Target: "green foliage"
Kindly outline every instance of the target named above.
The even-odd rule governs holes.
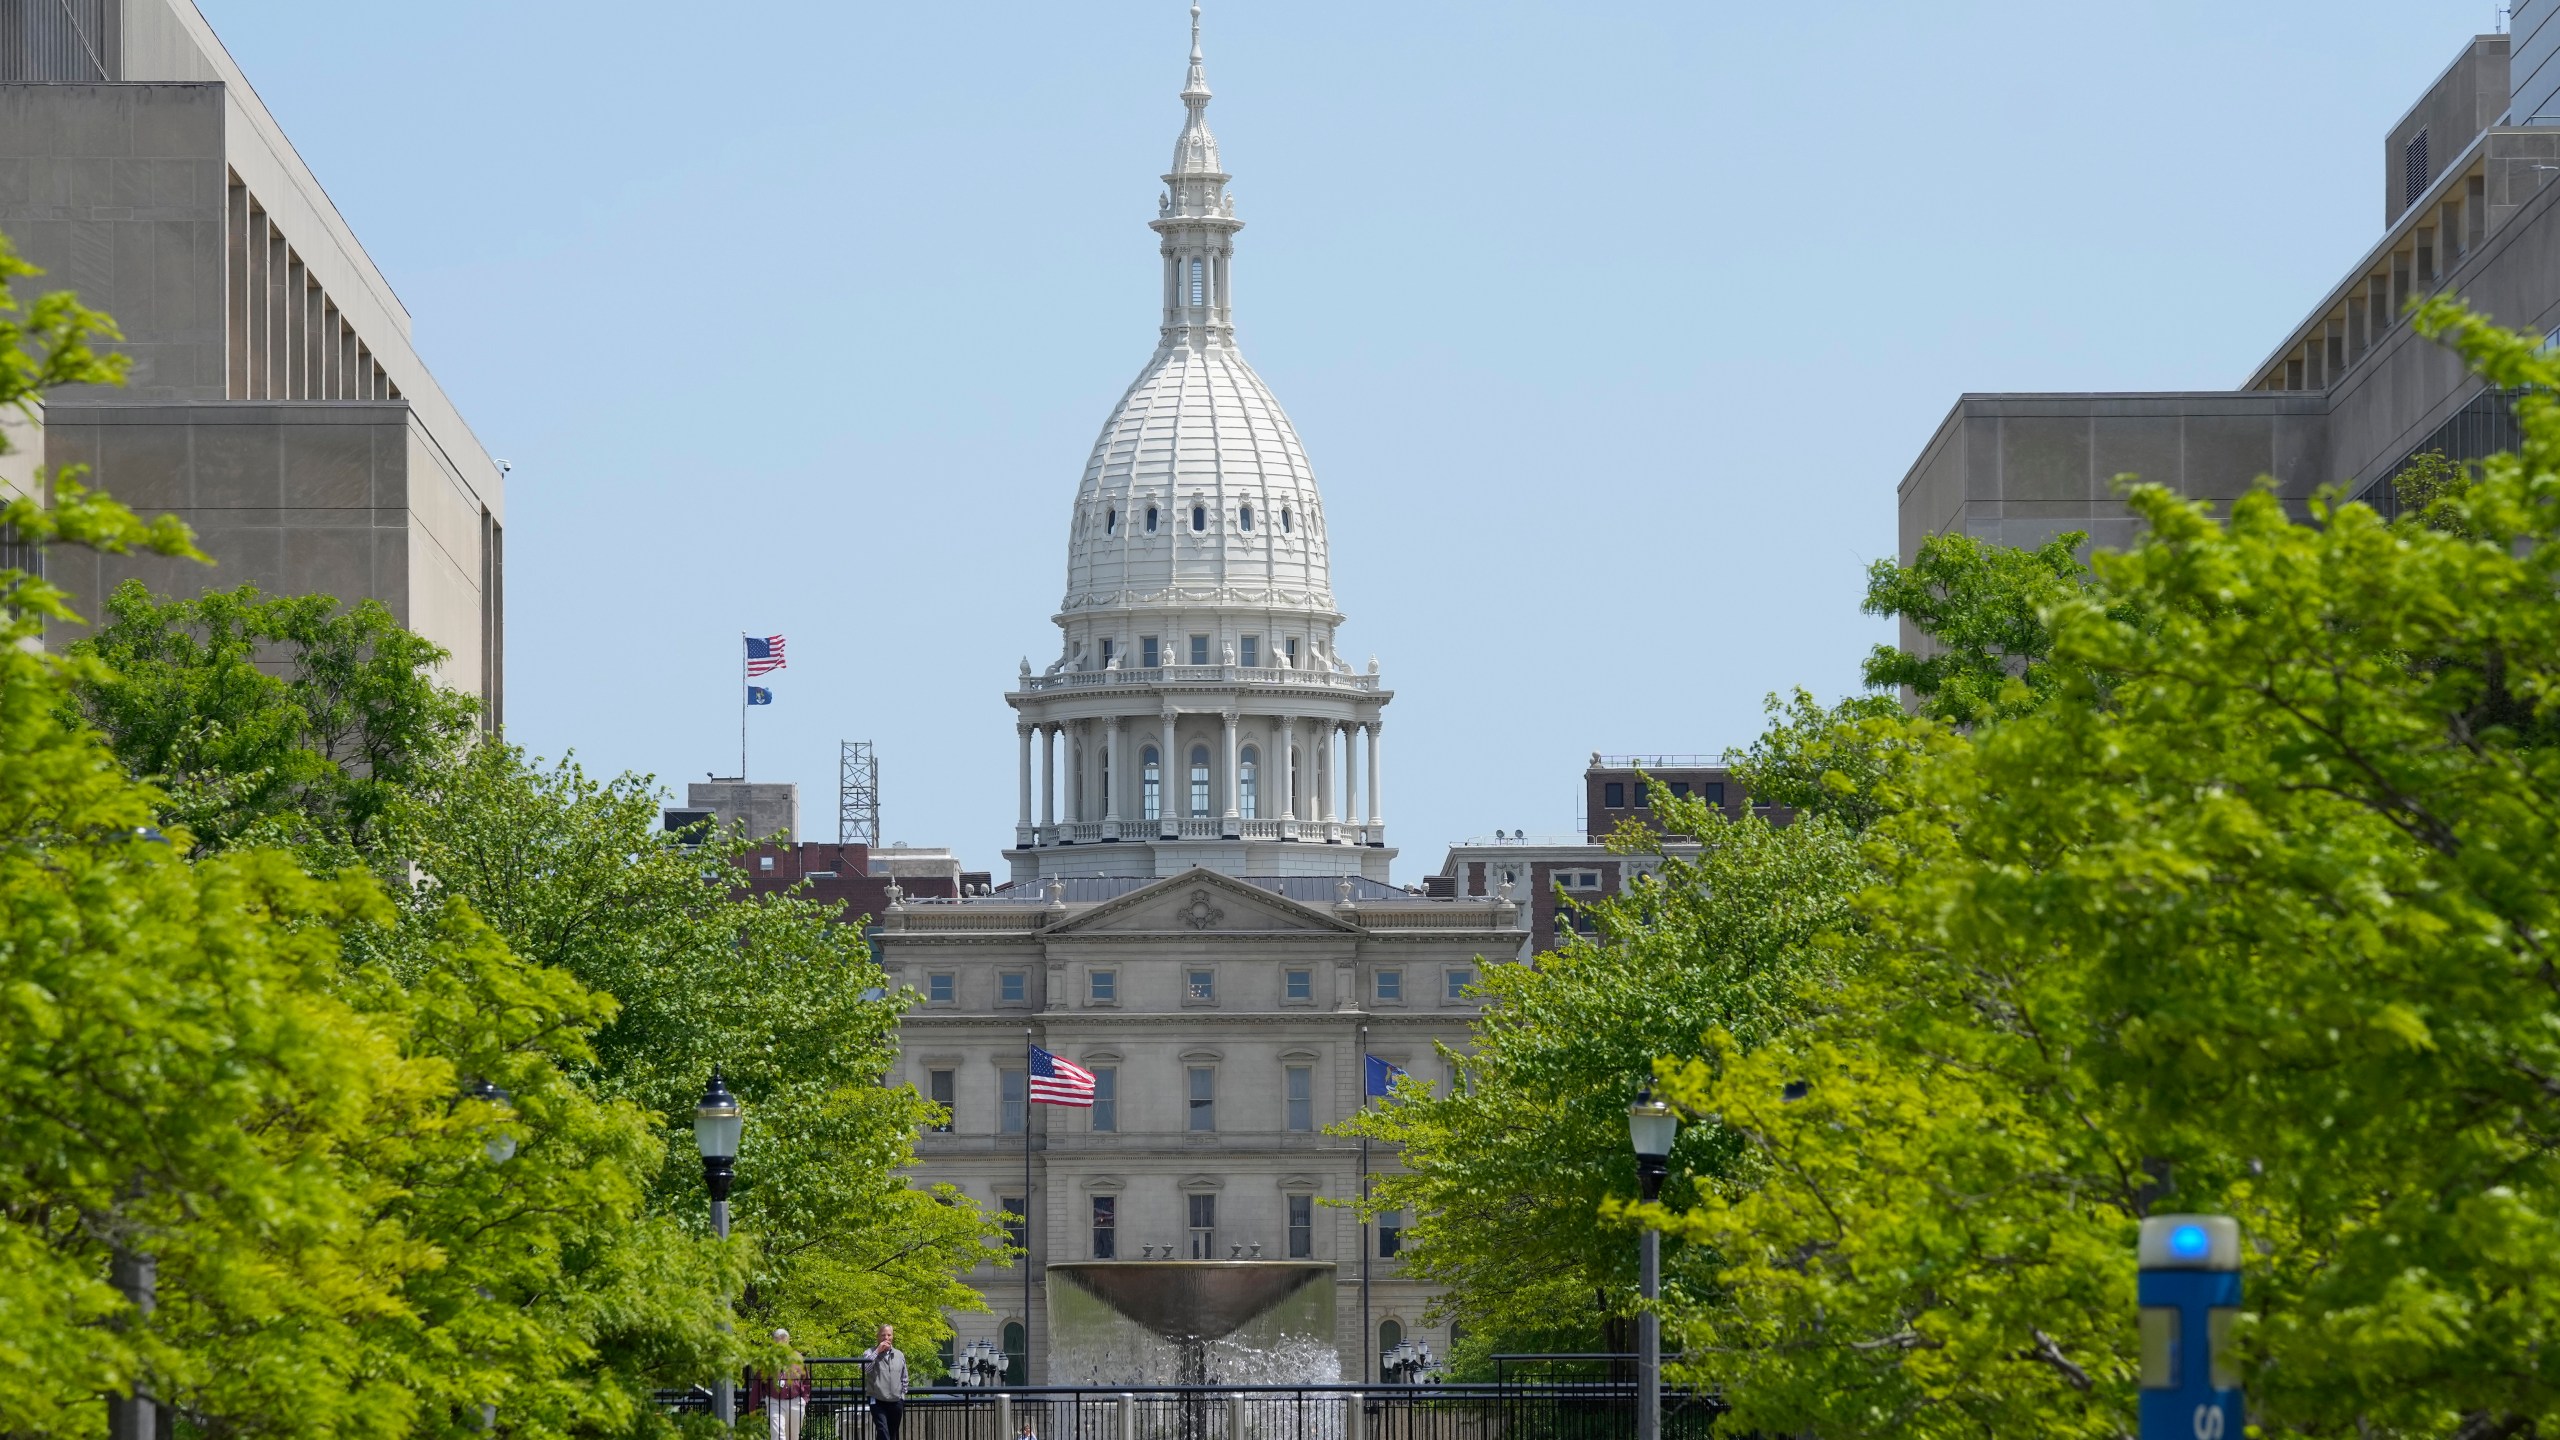
[[[2403,511],[2423,516],[2432,511],[2438,501],[2458,496],[2468,491],[2474,480],[2468,468],[2449,460],[2439,449],[2415,454],[2391,479],[2394,495]]]
[[[71,384],[121,384],[129,363],[126,355],[95,351],[91,341],[122,338],[109,316],[82,306],[71,292],[43,293],[31,307],[22,307],[15,294],[15,282],[46,273],[19,255],[9,238],[0,235],[0,407],[14,409],[29,420],[37,420],[43,392]],[[128,511],[122,520],[106,523],[138,525]],[[178,555],[190,552],[173,547],[161,553]],[[0,452],[8,448],[5,436],[0,436]]]
[[[1630,857],[1649,851],[1650,876],[1588,908],[1598,931],[1528,965],[1489,965],[1480,983],[1488,1004],[1471,1054],[1446,1053],[1465,1082],[1444,1096],[1403,1081],[1397,1103],[1366,1110],[1335,1130],[1400,1146],[1403,1171],[1379,1176],[1372,1208],[1409,1211],[1402,1263],[1405,1274],[1451,1287],[1446,1305],[1480,1349],[1591,1349],[1635,1308],[1634,1248],[1621,1230],[1596,1223],[1601,1199],[1633,1192],[1634,1168],[1625,1133],[1625,1107],[1657,1054],[1691,1051],[1717,1029],[1758,1041],[1782,1030],[1800,1012],[1803,982],[1829,972],[1834,961],[1813,940],[1848,920],[1847,899],[1865,874],[1848,831],[1819,816],[1782,828],[1656,791],[1654,803],[1664,825],[1701,843],[1666,845],[1653,833],[1632,829],[1617,843]],[[1679,1164],[1695,1176],[1719,1174],[1734,1146],[1709,1128],[1694,1128],[1680,1138]],[[1685,1283],[1682,1256],[1673,1255],[1674,1284]]]
[[[894,1323],[922,1349],[950,1332],[945,1310],[983,1308],[978,1295],[957,1281],[1003,1233],[993,1217],[947,1186],[924,1192],[904,1182],[914,1136],[935,1112],[911,1087],[881,1084],[896,1055],[895,1021],[913,995],[891,991],[856,927],[837,922],[832,907],[800,897],[749,895],[734,857],[744,843],[721,839],[691,850],[660,831],[655,789],[637,776],[597,782],[571,763],[537,771],[512,747],[490,742],[401,801],[402,850],[425,878],[412,902],[428,910],[458,899],[489,920],[519,953],[619,999],[619,1014],[598,1034],[587,1084],[664,1116],[650,1178],[657,1210],[690,1219],[704,1213],[700,1164],[689,1127],[692,1107],[715,1063],[748,1109],[732,1206],[738,1226],[760,1242],[750,1306],[760,1330],[787,1325],[804,1352],[865,1339],[879,1323]]]
[[[1906,688],[1922,702],[1923,712],[1956,724],[1968,724],[2034,703],[2048,693],[2054,678],[2040,665],[2052,646],[2048,610],[2087,587],[2088,573],[2074,557],[2088,537],[2072,531],[2032,551],[1993,544],[1959,533],[1925,537],[1909,566],[1881,559],[1870,568],[1865,613],[1900,618],[1926,639],[1916,651],[1877,646],[1863,665],[1864,683],[1875,689]]]
[[[1891,696],[1855,695],[1826,708],[1800,688],[1783,701],[1772,694],[1765,704],[1770,723],[1733,768],[1735,776],[1753,798],[1809,815],[1824,815],[1856,831],[1863,831],[1899,802],[1896,774],[1905,758],[1898,746],[1902,710]]]
[[[1673,1066],[1668,1088],[1748,1141],[1749,1161],[1707,1178],[1701,1203],[1653,1216],[1720,1261],[1712,1291],[1678,1301],[1675,1318],[1700,1374],[1727,1383],[1743,1429],[1851,1436],[2121,1435],[2132,1417],[2131,1232],[2148,1208],[2232,1212],[2253,1240],[2241,1342],[2254,1420],[2272,1433],[2348,1436],[2525,1436],[2560,1426],[2559,1032],[2551,949],[2560,898],[2560,752],[2550,742],[2560,650],[2560,370],[2534,343],[2435,302],[2418,315],[2493,383],[2522,392],[2523,453],[2485,461],[2476,484],[2392,525],[2353,505],[2294,524],[2265,492],[2236,504],[2226,525],[2155,487],[2130,495],[2147,529],[2132,550],[2095,559],[2096,590],[2044,606],[2052,638],[2038,704],[2002,698],[1961,734],[1925,717],[1909,720],[1903,742],[1919,752],[1904,802],[1869,831],[1881,880],[1859,900],[1869,957],[1819,1018],[1758,1048],[1737,1043]]]
[[[156,601],[138,581],[127,581],[107,601],[108,621],[73,649],[106,664],[81,691],[87,715],[113,742],[125,765],[164,788],[166,820],[195,834],[200,853],[249,842],[295,844],[341,856],[377,850],[382,814],[398,795],[453,762],[474,730],[476,704],[435,684],[431,669],[446,657],[440,648],[400,627],[380,601],[365,599],[348,608],[329,596],[266,597],[253,586],[176,601]]]

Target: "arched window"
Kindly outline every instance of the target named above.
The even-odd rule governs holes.
[[[1205,506],[1196,504],[1192,507],[1191,520],[1193,532],[1204,532],[1206,527],[1206,515]]]
[[[1194,818],[1207,818],[1210,814],[1210,785],[1209,752],[1205,746],[1195,745],[1191,750],[1189,760],[1190,815]]]
[[[1194,307],[1204,305],[1203,265],[1201,259],[1195,258],[1190,262],[1190,304]]]
[[[1259,756],[1257,747],[1248,745],[1242,749],[1238,774],[1240,814],[1247,819],[1258,818],[1256,793],[1259,767]]]
[[[1023,1324],[1017,1321],[1004,1323],[1001,1332],[1001,1344],[1004,1355],[1004,1384],[1011,1386],[1027,1385],[1028,1375],[1027,1333]]]
[[[1249,504],[1239,507],[1239,526],[1242,531],[1249,532],[1253,529],[1254,517],[1253,507]]]
[[[1150,821],[1158,820],[1162,813],[1161,772],[1159,751],[1153,746],[1145,746],[1141,752],[1143,818]]]
[[[1146,508],[1145,517],[1145,532],[1151,534],[1156,533],[1158,526],[1158,508],[1152,505]]]
[[[1380,1322],[1378,1332],[1380,1367],[1379,1379],[1382,1384],[1388,1380],[1385,1368],[1385,1356],[1403,1342],[1403,1329],[1398,1321],[1390,1319]],[[1012,1327],[1008,1326],[1008,1334]]]
[[[1299,814],[1301,796],[1305,782],[1305,763],[1303,750],[1293,746],[1289,752],[1289,767],[1286,787],[1289,792],[1284,798],[1286,818],[1296,818]]]
[[[1292,513],[1289,507],[1284,506],[1280,514],[1280,523],[1284,533],[1293,533]]]
[[[1116,534],[1116,527],[1117,515],[1116,508],[1111,508],[1106,510],[1105,535]]]

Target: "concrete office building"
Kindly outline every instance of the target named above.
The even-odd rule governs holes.
[[[1231,252],[1239,228],[1209,125],[1195,9],[1185,120],[1155,219],[1164,298],[1156,352],[1104,427],[1073,505],[1059,660],[1006,694],[1018,720],[1021,789],[1011,884],[951,902],[894,896],[873,935],[888,973],[925,997],[904,1021],[899,1075],[952,1110],[950,1131],[921,1137],[917,1178],[956,1185],[983,1203],[1028,1215],[1029,1267],[985,1268],[973,1278],[995,1313],[956,1317],[961,1339],[998,1342],[1016,1377],[1063,1384],[1095,1378],[1053,1371],[1043,1266],[1059,1260],[1243,1256],[1334,1261],[1340,1374],[1356,1379],[1399,1339],[1425,1339],[1431,1290],[1399,1273],[1394,1219],[1367,1228],[1340,1202],[1360,1194],[1360,1146],[1320,1133],[1364,1103],[1364,1052],[1447,1084],[1433,1045],[1466,1042],[1479,956],[1517,948],[1517,907],[1505,898],[1429,899],[1388,886],[1378,775],[1379,676],[1339,660],[1321,502],[1294,428],[1234,345]],[[1090,1111],[1026,1105],[1026,1045],[1033,1042],[1096,1073],[1103,1099]]]
[[[127,385],[58,391],[48,402],[40,452],[46,466],[86,465],[91,482],[146,514],[173,513],[191,525],[216,566],[65,551],[50,555],[51,577],[74,591],[88,612],[120,580],[137,576],[165,595],[252,582],[269,591],[380,599],[400,622],[450,651],[441,679],[482,699],[491,724],[503,717],[504,478],[409,344],[409,314],[190,0],[33,0],[0,5],[0,226],[46,274],[37,285],[70,289],[117,320],[132,367]]]
[[[2101,546],[2126,544],[2136,523],[2112,492],[2112,477],[2126,472],[2226,506],[2266,475],[2293,507],[2332,484],[2393,514],[2392,475],[2424,451],[2471,459],[2509,444],[2515,432],[2504,398],[2470,377],[2452,353],[2414,334],[2401,316],[2412,297],[2448,290],[2508,326],[2549,332],[2560,317],[2560,121],[2560,0],[2518,0],[2509,35],[2476,35],[2383,139],[2381,236],[2233,388],[2173,392],[1966,394],[1959,399],[1899,486],[1899,551],[1908,561],[1925,535],[1953,531],[2013,545],[2035,545],[2066,531],[2085,530]]]

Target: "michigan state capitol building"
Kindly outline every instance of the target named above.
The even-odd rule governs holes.
[[[1346,1205],[1362,1184],[1360,1144],[1322,1133],[1364,1103],[1364,1052],[1445,1086],[1433,1042],[1465,1043],[1480,958],[1519,952],[1518,909],[1508,895],[1433,900],[1388,885],[1381,719],[1391,697],[1374,659],[1357,668],[1340,656],[1323,501],[1295,427],[1236,346],[1234,253],[1239,221],[1211,129],[1195,5],[1184,120],[1154,219],[1163,295],[1156,350],[1102,426],[1073,499],[1057,657],[1036,672],[1027,661],[1006,700],[1016,712],[1021,786],[1009,885],[988,894],[928,902],[890,894],[875,939],[889,974],[925,997],[904,1021],[903,1077],[951,1110],[949,1130],[922,1137],[918,1175],[1027,1218],[1028,1266],[985,1267],[973,1278],[995,1313],[959,1316],[960,1341],[996,1341],[1017,1381],[1075,1383],[1050,1369],[1043,1268],[1052,1261],[1236,1256],[1334,1261],[1343,1377],[1376,1376],[1379,1354],[1402,1338],[1448,1347],[1422,1320],[1431,1292],[1398,1272],[1398,1216],[1365,1226]],[[1099,1093],[1091,1111],[1027,1104],[1027,1044],[1090,1068]]]

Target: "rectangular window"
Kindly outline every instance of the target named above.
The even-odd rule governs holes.
[[[1307,1259],[1312,1258],[1312,1231],[1313,1195],[1294,1194],[1287,1196],[1288,1258]]]
[[[1240,664],[1246,667],[1258,667],[1260,663],[1260,636],[1246,635],[1241,638],[1239,653]]]
[[[1000,976],[1000,1002],[1010,1004],[1027,1003],[1027,974],[1023,972],[1003,972]]]
[[[1186,973],[1186,999],[1197,1002],[1215,1002],[1215,975],[1211,969],[1192,969]]]
[[[1009,1217],[1003,1222],[1009,1243],[1023,1254],[1017,1256],[1013,1263],[1020,1264],[1027,1260],[1028,1238],[1027,1203],[1021,1196],[1000,1196],[998,1206]]]
[[[1141,668],[1152,669],[1158,668],[1161,663],[1160,637],[1150,635],[1141,637]]]
[[[952,1111],[956,1102],[956,1073],[949,1069],[936,1069],[928,1072],[927,1099],[944,1110],[942,1118],[932,1127],[935,1133],[953,1133]]]
[[[1461,1002],[1467,999],[1466,991],[1475,984],[1475,972],[1470,967],[1455,967],[1445,973],[1445,999],[1451,1002]]]
[[[1626,789],[1624,782],[1612,782],[1604,783],[1604,808],[1613,809],[1625,809]]]
[[[929,1003],[938,1004],[952,1004],[956,1002],[956,977],[949,973],[935,973],[927,976],[927,991]]]
[[[1704,800],[1711,805],[1723,805],[1725,798],[1725,785],[1720,782],[1709,782],[1704,787]]]
[[[1375,975],[1377,997],[1380,1002],[1399,1002],[1403,999],[1401,987],[1401,971],[1396,969],[1381,969]]]
[[[1000,1134],[1024,1134],[1026,1120],[1025,1071],[1018,1069],[1001,1070],[1000,1101]]]
[[[1100,642],[1102,667],[1108,670],[1115,655],[1115,641],[1110,638],[1105,638]]]
[[[1403,1217],[1400,1210],[1381,1211],[1377,1220],[1378,1254],[1380,1258],[1393,1258],[1400,1252]]]
[[[1116,1132],[1116,1066],[1095,1066],[1091,1068],[1095,1078],[1094,1102],[1089,1112],[1089,1128],[1096,1132]]]
[[[1687,799],[1690,794],[1690,783],[1685,781],[1672,781],[1671,786],[1671,793],[1676,798]]]
[[[1299,655],[1299,640],[1295,637],[1288,637],[1282,643],[1282,648],[1288,658],[1289,664],[1293,669],[1297,666]]]
[[[1194,665],[1206,665],[1210,663],[1209,636],[1202,634],[1189,636],[1190,663]]]
[[[1089,973],[1089,1003],[1103,1005],[1116,1004],[1116,970],[1096,970]]]
[[[1308,969],[1291,969],[1284,972],[1284,998],[1289,1001],[1307,1002],[1312,1000],[1312,971]]]
[[[1285,1068],[1285,1127],[1292,1132],[1311,1132],[1313,1128],[1313,1071],[1309,1066],[1292,1066]]]
[[[1187,1197],[1190,1240],[1190,1256],[1194,1259],[1215,1259],[1216,1196],[1209,1194],[1195,1194]]]
[[[1194,1132],[1211,1132],[1215,1130],[1215,1067],[1195,1066],[1188,1069],[1188,1130]]]
[[[1095,1259],[1116,1259],[1116,1196],[1093,1196],[1091,1200],[1091,1256]]]

